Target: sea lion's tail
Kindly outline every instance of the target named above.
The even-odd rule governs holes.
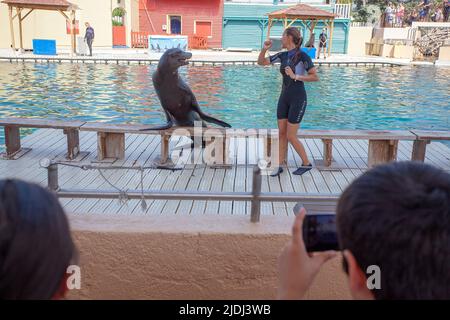
[[[201,115],[200,115],[203,120],[208,122],[216,124],[223,127],[230,128],[231,128],[231,125],[225,122],[202,113]]]
[[[173,127],[173,122],[174,121],[170,120],[164,125],[152,127],[139,129],[141,130],[139,131],[156,130],[162,130],[171,129],[169,128]]]

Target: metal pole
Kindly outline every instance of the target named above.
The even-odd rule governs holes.
[[[259,197],[261,193],[261,183],[262,185],[261,169],[256,165],[253,169],[252,190],[251,211],[251,222],[255,222],[255,223],[260,221],[260,209],[261,203]]]
[[[58,181],[58,164],[52,163],[48,166],[47,171],[48,169],[48,188],[52,191],[57,191],[59,190]]]

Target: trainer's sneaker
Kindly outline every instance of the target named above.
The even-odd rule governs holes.
[[[306,166],[302,165],[303,166],[297,169],[292,173],[295,175],[302,175],[307,172],[311,170],[312,168],[312,164],[310,164]]]
[[[282,167],[279,167],[275,169],[270,175],[272,177],[276,177],[278,176],[284,171]]]

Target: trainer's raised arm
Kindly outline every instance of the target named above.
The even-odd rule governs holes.
[[[266,53],[272,46],[272,41],[270,40],[266,40],[260,53],[258,59],[258,65],[262,65],[262,66],[266,65],[270,65],[270,59],[268,58],[266,58]]]

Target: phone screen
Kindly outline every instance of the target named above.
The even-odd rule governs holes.
[[[303,236],[307,251],[310,252],[326,251],[331,250],[339,250],[336,228],[336,214],[306,214],[303,224]]]

